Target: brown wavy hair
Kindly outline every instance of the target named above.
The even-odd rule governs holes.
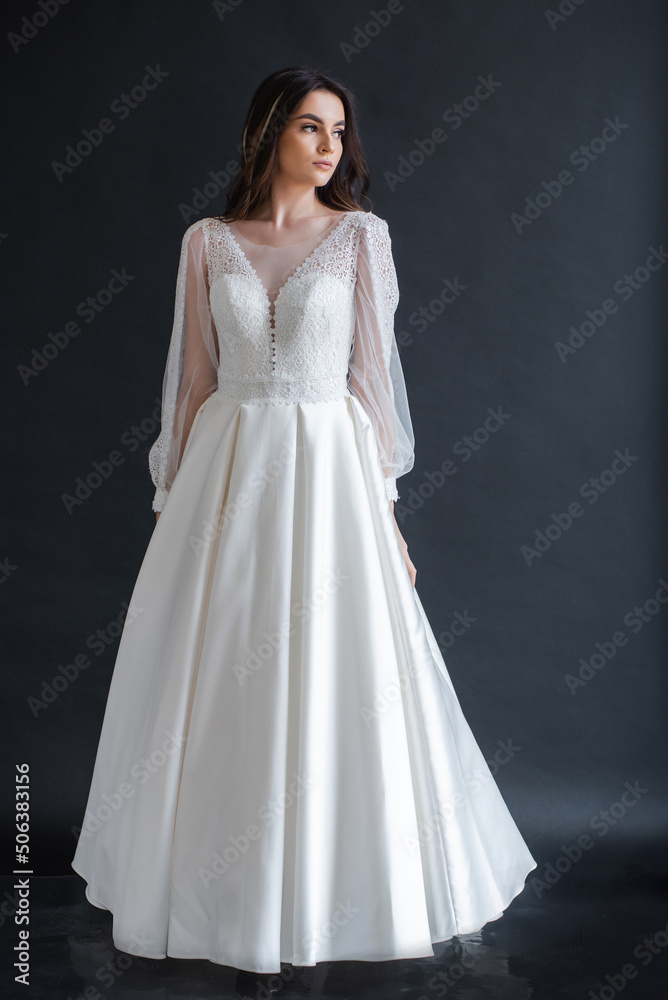
[[[355,100],[352,92],[325,73],[307,66],[294,66],[277,70],[262,81],[253,95],[244,126],[240,147],[242,159],[241,170],[226,195],[225,212],[215,218],[228,222],[246,218],[251,211],[268,200],[277,157],[277,147],[280,136],[291,115],[305,97],[314,90],[326,90],[339,97],[344,107],[346,125],[342,140],[342,155],[333,174],[325,185],[315,188],[316,199],[331,208],[344,211],[365,210],[360,202],[367,197],[369,170],[362,148],[355,116]]]

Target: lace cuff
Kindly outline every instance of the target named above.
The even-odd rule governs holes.
[[[396,486],[396,478],[387,477],[385,480],[385,487],[387,498],[390,501],[394,500],[395,501],[399,499],[399,497]]]
[[[152,504],[153,511],[160,512],[163,510],[169,491],[166,489],[158,487],[156,488]]]

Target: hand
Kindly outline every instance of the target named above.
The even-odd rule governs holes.
[[[156,525],[158,521],[160,516],[161,511],[157,511],[159,512],[156,512]]]
[[[391,508],[396,532],[404,559],[413,587],[415,587],[416,577],[417,571],[409,556],[407,544],[402,536],[394,516],[394,501],[390,501]]]

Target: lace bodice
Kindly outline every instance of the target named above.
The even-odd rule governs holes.
[[[300,225],[297,232],[289,237],[292,242],[287,245],[276,246],[262,242],[268,238],[267,224],[262,225],[256,221],[240,220],[230,222],[228,228],[230,234],[238,244],[265,288],[271,303],[270,311],[273,318],[275,311],[275,302],[280,290],[292,273],[304,262],[339,223],[344,213],[336,212],[328,216],[323,226],[322,220],[316,220],[320,226],[313,231],[313,220],[308,220]]]
[[[338,397],[345,393],[347,370],[354,325],[355,246],[359,231],[349,223],[346,214],[331,234],[296,268],[279,289],[271,316],[269,294],[226,223],[211,218],[203,221],[209,267],[210,301],[216,328],[225,328],[226,336],[220,339],[219,387],[244,402],[294,400],[315,401]],[[249,382],[254,386],[250,396],[247,391]]]
[[[319,402],[354,394],[365,408],[374,427],[388,498],[397,500],[396,478],[412,468],[414,443],[403,375],[394,336],[393,319],[399,296],[387,223],[372,213],[355,211],[343,213],[292,269],[300,247],[254,247],[222,220],[208,217],[191,225],[184,235],[177,282],[175,318],[163,383],[162,430],[149,455],[149,465],[156,492],[152,509],[161,510],[179,466],[195,413],[212,392],[219,392],[243,403],[280,405],[295,402]],[[287,262],[287,275],[279,287],[268,291],[260,273],[269,273],[266,252],[269,248],[274,277]]]

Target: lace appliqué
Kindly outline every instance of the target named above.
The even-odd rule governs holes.
[[[176,291],[174,324],[164,379],[161,433],[149,452],[149,467],[156,490],[152,509],[161,511],[169,493],[165,481],[184,357],[184,316],[186,261],[191,234],[203,227],[211,313],[219,334],[218,388],[214,393],[242,402],[256,404],[327,401],[351,395],[348,386],[348,365],[355,329],[355,294],[357,259],[362,230],[366,231],[370,249],[369,264],[377,293],[376,306],[382,326],[390,329],[399,298],[387,223],[373,214],[359,211],[347,213],[305,260],[287,278],[272,304],[263,284],[229,228],[222,220],[207,217],[191,225],[183,236]],[[398,499],[395,479],[385,479],[387,500]]]
[[[224,331],[220,344],[219,391],[241,402],[324,401],[347,395],[347,368],[355,321],[354,294],[359,226],[354,223],[363,213],[347,213],[305,260],[288,277],[279,290],[271,310],[271,303],[265,287],[226,223],[213,218],[204,220],[211,307],[217,329]]]
[[[396,478],[385,478],[385,487],[387,499],[391,501],[393,500],[395,501],[399,499],[399,495],[396,486]]]

